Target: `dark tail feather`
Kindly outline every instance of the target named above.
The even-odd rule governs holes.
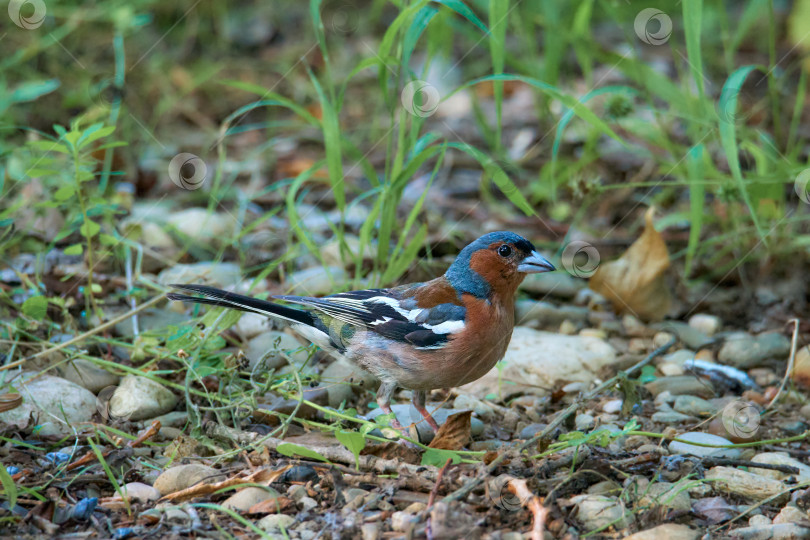
[[[173,300],[225,307],[272,317],[281,318],[290,321],[315,326],[315,321],[311,314],[305,311],[291,308],[274,303],[203,285],[172,284],[171,287],[186,292],[202,295],[202,297],[190,296],[185,294],[173,293],[166,294],[168,298]]]

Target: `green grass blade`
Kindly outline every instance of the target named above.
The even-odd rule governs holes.
[[[338,208],[343,211],[346,203],[344,179],[342,163],[341,137],[337,111],[329,100],[316,77],[308,70],[309,74],[317,93],[321,105],[322,115],[321,125],[323,133],[327,165],[331,185]]]
[[[507,24],[507,17],[509,10],[509,0],[489,0],[489,13],[490,35],[489,43],[494,75],[499,75],[503,74],[505,59],[505,40]],[[495,80],[493,84],[493,96],[495,104],[496,114],[495,149],[499,153],[502,142],[502,119],[503,81]]]
[[[703,0],[683,0],[683,8],[684,28],[687,50],[687,55],[692,77],[698,89],[701,100],[704,95],[704,80],[702,62],[701,39]]]
[[[704,146],[700,144],[691,148],[687,156],[686,165],[690,185],[689,189],[690,203],[690,231],[687,249],[684,274],[688,279],[700,239],[705,202],[704,167]]]

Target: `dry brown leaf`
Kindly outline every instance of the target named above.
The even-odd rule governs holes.
[[[377,457],[381,459],[388,460],[395,459],[405,463],[418,464],[422,460],[418,450],[400,443],[391,441],[391,442],[367,445],[362,451],[360,455],[368,455]]]
[[[293,500],[285,496],[277,496],[257,503],[248,509],[247,513],[252,514],[271,514],[281,513],[292,508],[295,508],[295,504]]]
[[[195,498],[209,495],[219,490],[229,487],[237,486],[243,484],[258,484],[269,485],[283,474],[288,469],[293,465],[288,465],[279,469],[275,470],[264,468],[245,476],[240,474],[220,482],[210,483],[202,483],[190,487],[167,495],[161,498],[160,502],[170,501],[175,503],[182,502]]]
[[[21,405],[23,401],[22,395],[18,393],[8,393],[0,395],[0,412],[4,412],[15,409]]]
[[[446,422],[442,425],[432,441],[428,446],[431,448],[449,450],[459,450],[463,448],[471,438],[471,417],[472,411],[463,411],[448,417]]]
[[[632,314],[646,321],[662,320],[671,307],[671,294],[665,280],[665,272],[670,266],[669,255],[665,242],[653,225],[654,206],[645,213],[645,228],[642,234],[619,259],[601,265],[590,279],[589,287],[610,300],[618,312]]]

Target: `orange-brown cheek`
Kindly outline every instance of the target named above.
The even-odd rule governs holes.
[[[470,263],[470,268],[484,278],[490,284],[496,284],[505,279],[509,279],[514,272],[503,259],[491,251],[478,251],[471,256]]]

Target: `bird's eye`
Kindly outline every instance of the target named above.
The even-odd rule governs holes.
[[[508,257],[510,256],[512,252],[512,248],[508,245],[503,244],[505,245],[501,245],[498,249],[498,254],[503,257]]]

